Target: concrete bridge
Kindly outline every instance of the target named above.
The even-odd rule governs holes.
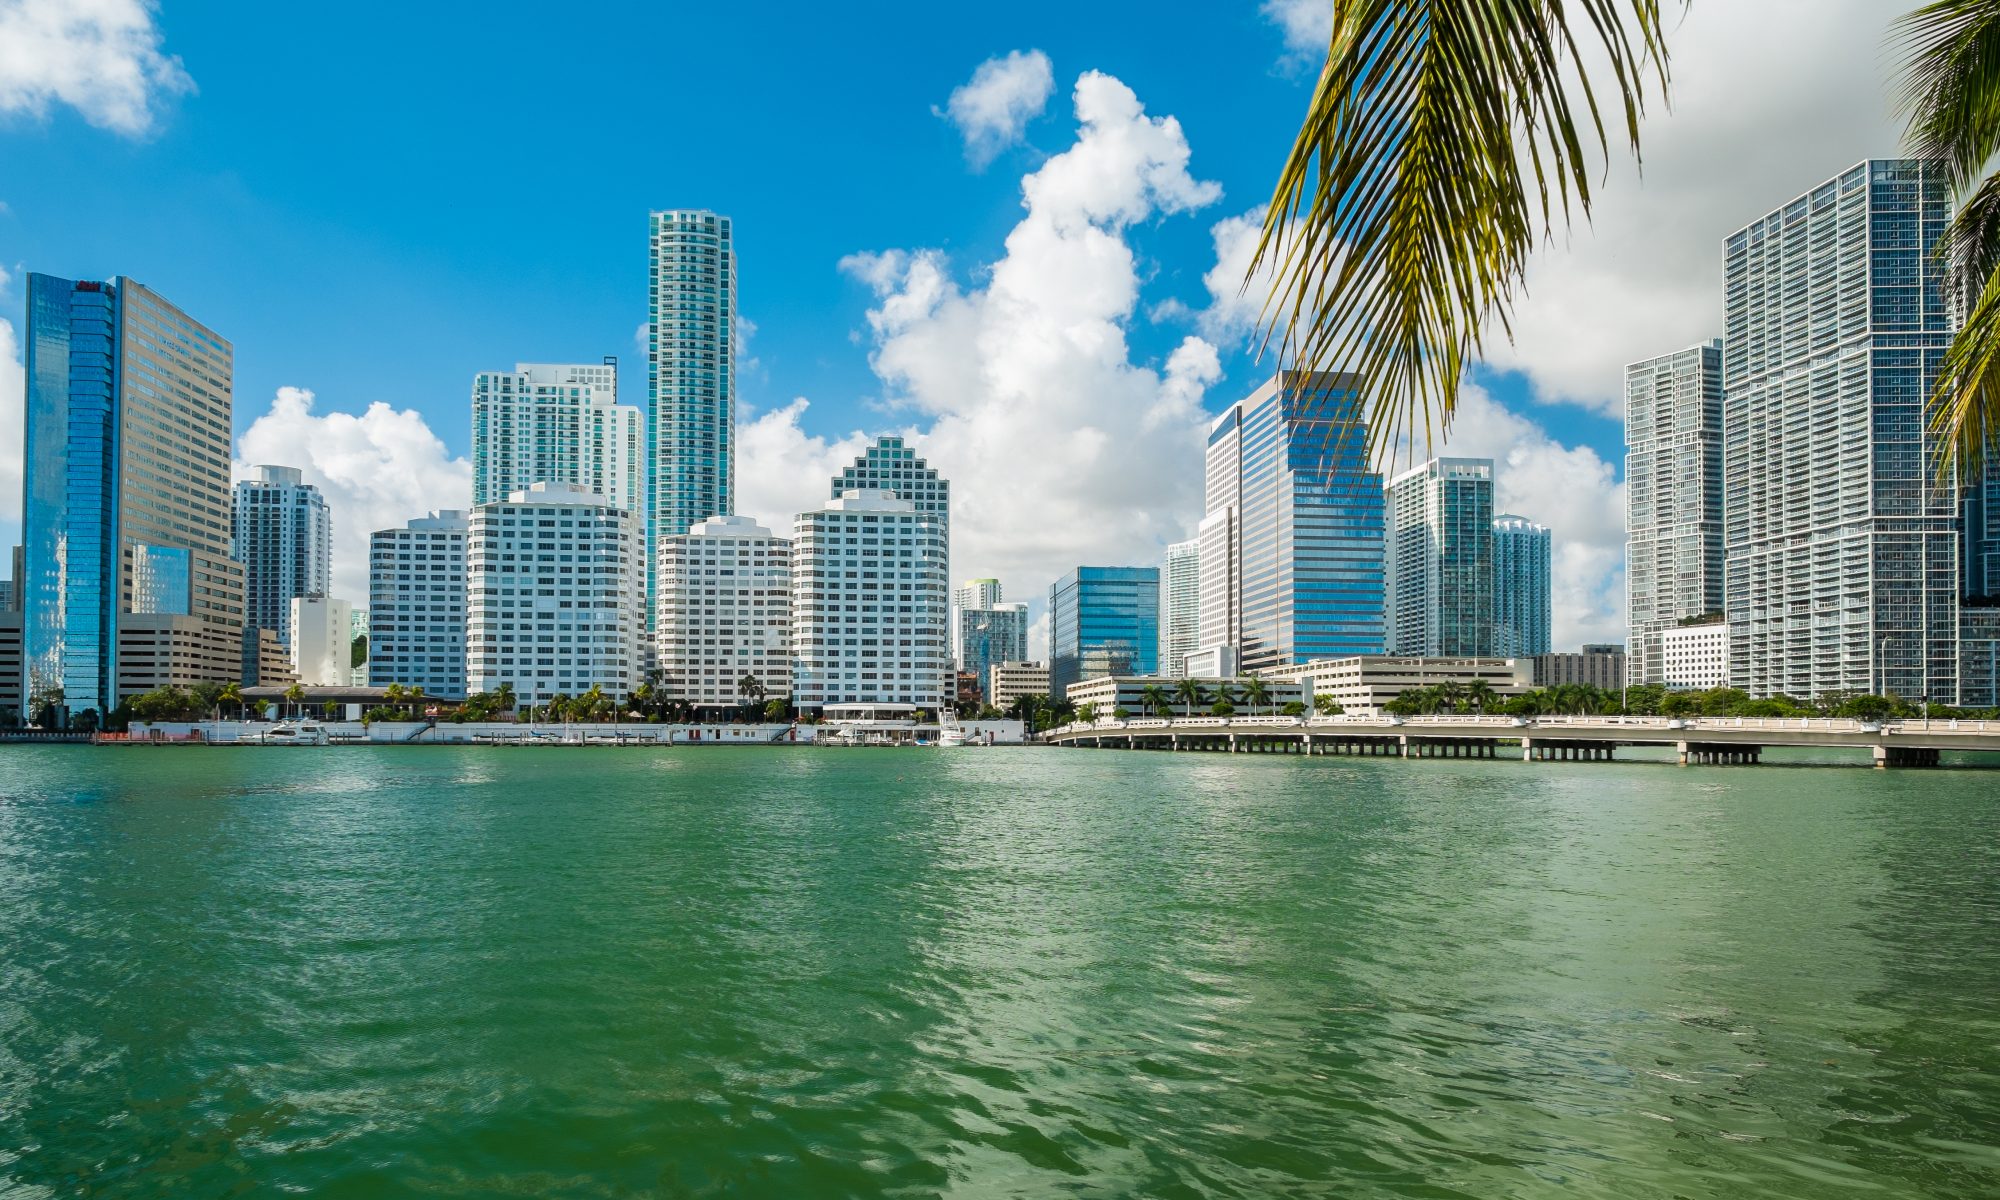
[[[1069,725],[1044,734],[1046,742],[1071,747],[1323,755],[1493,758],[1517,754],[1528,761],[1609,761],[1621,745],[1674,749],[1681,764],[1756,764],[1768,746],[1868,750],[1876,767],[1938,765],[1942,751],[2000,752],[2000,721],[1918,720],[1873,723],[1841,718],[1708,718],[1450,715],[1425,717],[1311,717],[1263,716],[1144,718]]]

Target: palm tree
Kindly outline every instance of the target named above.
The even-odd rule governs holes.
[[[1171,701],[1168,691],[1162,685],[1150,684],[1142,688],[1140,695],[1144,709],[1148,712],[1156,715],[1169,708]]]
[[[1253,707],[1270,705],[1272,700],[1269,688],[1265,681],[1259,677],[1252,675],[1244,685],[1244,701]]]
[[[301,684],[294,683],[284,694],[284,698],[292,707],[294,715],[299,715],[305,696],[305,692]]]
[[[1970,482],[2000,443],[2000,173],[1985,174],[2000,145],[2000,7],[1989,0],[1933,0],[1904,17],[1897,25],[1906,53],[1901,104],[1908,116],[1908,139],[1915,155],[1941,167],[1960,209],[1935,248],[1946,273],[1944,295],[1966,298],[1971,307],[1940,366],[1931,399],[1930,427],[1937,453],[1935,468],[1940,481]]]
[[[216,698],[216,712],[218,721],[224,705],[234,705],[239,707],[239,713],[243,700],[241,684],[237,682],[230,682],[223,686]]]
[[[1465,697],[1468,704],[1474,711],[1484,714],[1496,698],[1496,693],[1488,681],[1482,678],[1476,678],[1465,687]]]
[[[1359,380],[1368,436],[1378,450],[1421,431],[1426,446],[1449,426],[1465,367],[1480,356],[1491,328],[1511,337],[1510,310],[1532,250],[1560,238],[1573,214],[1589,219],[1594,161],[1623,140],[1637,156],[1639,123],[1654,80],[1663,95],[1668,77],[1660,0],[1330,0],[1335,14],[1328,56],[1299,134],[1278,179],[1248,279],[1277,278],[1264,315],[1285,366],[1352,370]]]
[[[1197,680],[1190,678],[1182,678],[1175,684],[1175,693],[1184,704],[1184,715],[1192,715],[1200,705],[1206,702],[1207,698],[1204,688]]]

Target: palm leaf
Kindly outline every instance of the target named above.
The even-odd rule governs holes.
[[[1297,367],[1359,372],[1373,450],[1421,432],[1427,449],[1450,425],[1464,367],[1481,353],[1491,322],[1510,337],[1509,313],[1529,255],[1573,211],[1589,217],[1593,161],[1610,153],[1604,109],[1610,107],[1635,156],[1648,76],[1667,81],[1658,0],[1332,0],[1336,9],[1329,57],[1267,212],[1251,275],[1268,268],[1278,280],[1265,310],[1267,337],[1280,337],[1280,360]],[[1580,46],[1572,16],[1586,29]]]

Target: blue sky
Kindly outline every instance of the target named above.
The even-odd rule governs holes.
[[[242,7],[175,0],[0,0],[0,38],[46,40],[0,94],[0,317],[19,327],[25,270],[142,279],[234,342],[240,453],[311,457],[351,535],[449,501],[468,442],[470,376],[517,361],[621,358],[624,399],[643,404],[643,361],[633,334],[643,319],[648,209],[710,206],[737,222],[741,315],[754,325],[738,387],[747,412],[745,488],[775,521],[805,492],[792,485],[842,455],[860,432],[930,433],[973,514],[953,550],[957,574],[1001,573],[1021,599],[1039,595],[1065,563],[1151,560],[1199,516],[1198,416],[1242,395],[1269,371],[1206,276],[1218,270],[1217,226],[1262,204],[1307,98],[1329,3],[943,6],[487,5],[478,12],[408,4]],[[1578,546],[1559,602],[1558,641],[1616,634],[1620,427],[1615,417],[1620,363],[1713,333],[1713,285],[1682,261],[1713,257],[1724,232],[1882,144],[1879,120],[1826,134],[1837,78],[1761,59],[1778,83],[1746,91],[1728,55],[1759,30],[1709,4],[1687,19],[1677,119],[1644,182],[1606,190],[1647,215],[1639,229],[1568,243],[1532,278],[1523,337],[1478,378],[1488,399],[1449,449],[1516,457],[1513,502]],[[976,162],[949,100],[989,59],[1038,50],[1050,64],[1050,95],[987,163]],[[1737,196],[1690,195],[1688,177],[1727,152],[1704,119],[1747,137],[1793,110],[1818,131]],[[1060,156],[1083,178],[1160,166],[1173,182],[1024,215],[1023,184]],[[992,286],[995,278],[1051,279],[1089,245],[1123,247],[1131,262],[1063,286],[1129,292],[1083,314],[1067,312],[1059,290]],[[1022,361],[1021,305],[1046,307],[1025,328],[1123,336],[1109,359]],[[1094,143],[1076,108],[1087,71],[1144,108],[1101,123]],[[1880,24],[1866,0],[1831,0],[1867,27],[1835,47],[1851,57]],[[1035,477],[1036,442],[1077,448],[1061,471]],[[428,428],[442,445],[427,457],[381,444]],[[1047,227],[1066,240],[1051,258],[1009,234]],[[1214,350],[1213,364],[1168,370],[1192,337]],[[994,432],[1010,407],[1037,426],[1017,444]],[[1096,408],[1088,367],[1131,394]],[[1158,442],[1122,436],[1139,413],[1167,425]],[[311,391],[311,406],[272,407],[281,387]],[[1152,140],[1136,161],[1122,156],[1127,133]],[[1702,117],[1728,93],[1735,115]],[[49,32],[66,11],[82,31]]]

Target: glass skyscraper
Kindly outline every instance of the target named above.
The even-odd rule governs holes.
[[[1872,692],[1949,701],[1959,700],[1960,496],[1934,480],[1925,413],[1939,361],[1952,336],[1952,315],[1941,285],[1944,264],[1931,254],[1952,215],[1945,169],[1913,160],[1872,160],[1852,166],[1727,236],[1724,243],[1723,435],[1725,594],[1731,683],[1755,695]]]
[[[1629,683],[1653,684],[1665,682],[1664,633],[1688,618],[1723,612],[1723,462],[1722,341],[1717,339],[1629,365],[1626,369],[1627,609],[1631,640],[1627,659]]]
[[[1494,468],[1490,459],[1436,458],[1397,476],[1387,487],[1389,654],[1431,657],[1488,656],[1494,654],[1493,510]]]
[[[24,691],[30,718],[52,705],[61,720],[90,710],[100,718],[118,703],[123,692],[118,669],[119,616],[173,605],[156,624],[168,638],[199,639],[177,661],[241,664],[242,569],[229,558],[232,531],[229,475],[233,358],[231,345],[147,288],[131,280],[81,281],[30,273],[27,299],[22,603]]]
[[[1067,573],[1052,586],[1050,596],[1050,687],[1053,698],[1064,697],[1067,687],[1085,679],[1106,676],[1150,676],[1158,673],[1160,598],[1160,575],[1158,567],[1079,567]]]
[[[1552,615],[1551,598],[1551,533],[1548,527],[1517,515],[1503,514],[1493,520],[1494,654],[1505,657],[1539,656],[1550,652]]]
[[[1162,582],[1162,655],[1161,674],[1175,678],[1185,677],[1185,657],[1200,650],[1200,543],[1198,538],[1167,546]]]
[[[1200,648],[1234,647],[1242,670],[1252,672],[1324,658],[1380,653],[1383,642],[1383,496],[1380,476],[1369,469],[1356,377],[1337,373],[1282,371],[1211,424],[1206,455],[1206,513],[1198,539]]]
[[[236,482],[234,493],[234,555],[245,567],[246,624],[275,632],[280,642],[289,649],[291,600],[304,597],[327,597],[330,588],[331,522],[328,507],[317,486],[305,483],[300,468],[267,465],[256,467],[257,477]]]
[[[735,468],[734,422],[736,402],[733,334],[737,307],[737,267],[730,219],[705,210],[667,210],[650,214],[648,404],[644,422],[648,624],[653,625],[655,605],[653,551],[661,537],[683,535],[697,522],[733,511]]]

